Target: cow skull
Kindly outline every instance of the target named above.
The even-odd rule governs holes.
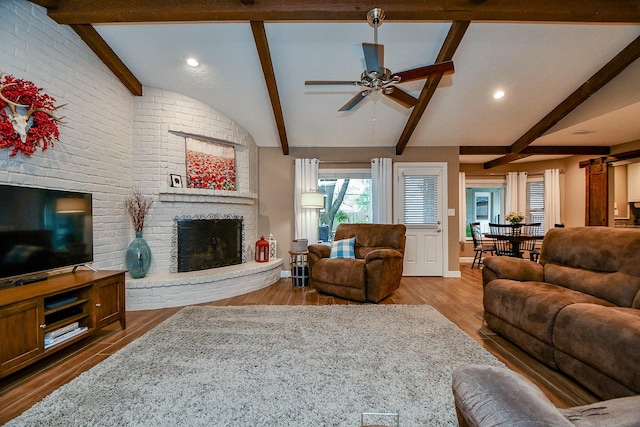
[[[6,84],[0,85],[0,99],[6,103],[9,110],[9,119],[15,131],[19,136],[22,142],[26,144],[27,135],[30,125],[30,120],[33,113],[37,111],[43,112],[51,116],[54,121],[60,122],[61,118],[56,117],[53,113],[54,110],[62,106],[56,107],[51,110],[47,110],[42,108],[34,108],[33,106],[21,104],[8,100],[2,93],[3,89],[7,87],[17,85],[15,83]],[[27,109],[25,114],[20,114],[17,108],[23,108]]]

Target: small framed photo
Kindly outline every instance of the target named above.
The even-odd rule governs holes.
[[[180,188],[183,187],[182,180],[181,176],[176,174],[170,174],[171,182],[171,187],[176,187]]]

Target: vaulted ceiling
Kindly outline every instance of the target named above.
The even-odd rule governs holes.
[[[134,0],[41,0],[32,2],[47,8],[49,16],[58,23],[70,25],[135,95],[141,95],[143,86],[165,88],[200,100],[232,118],[250,132],[259,147],[280,147],[284,155],[293,147],[393,147],[400,156],[407,146],[460,146],[461,162],[484,163],[485,169],[521,159],[537,160],[577,154],[607,155],[613,145],[640,140],[640,3],[636,0],[496,1],[486,0],[387,1],[372,3],[359,1],[243,0],[204,1]],[[361,90],[358,86],[305,86],[305,80],[358,80],[365,67],[362,42],[374,43],[374,29],[366,20],[367,11],[375,7],[383,8],[386,18],[378,30],[378,43],[384,45],[384,66],[394,73],[452,59],[456,72],[397,85],[419,100],[413,108],[406,108],[377,92],[370,95],[349,112],[337,110]],[[184,64],[186,56],[195,56],[201,64],[194,69]],[[497,89],[506,93],[496,101],[492,96]]]

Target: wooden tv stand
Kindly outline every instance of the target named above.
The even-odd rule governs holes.
[[[49,277],[49,279],[25,285],[0,289],[0,378],[21,369],[90,335],[107,325],[119,321],[122,329],[126,329],[125,298],[125,271],[100,271],[96,272],[83,270]]]

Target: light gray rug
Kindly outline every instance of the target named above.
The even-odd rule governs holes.
[[[51,394],[8,425],[17,426],[360,426],[361,412],[399,412],[400,426],[457,426],[451,390],[451,373],[456,366],[469,363],[482,363],[497,366],[502,364],[430,306],[375,305],[343,306],[319,306],[187,307],[114,355]],[[393,417],[365,417],[365,423],[393,424]]]

